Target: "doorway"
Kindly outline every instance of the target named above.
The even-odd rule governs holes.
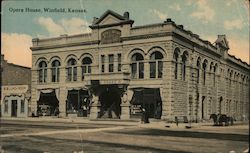
[[[17,117],[17,100],[12,100],[11,103],[11,116],[13,117]]]
[[[120,95],[118,91],[111,87],[106,87],[102,93],[101,94],[99,100],[100,98],[101,105],[101,109],[99,115],[100,118],[120,118],[121,112],[121,108],[120,103],[121,105],[121,99]]]
[[[59,102],[56,96],[56,95],[55,91],[53,91],[49,93],[43,93],[41,92],[39,100],[37,103],[38,105],[37,104],[38,109],[37,107],[37,112],[38,116],[57,116],[59,113]]]

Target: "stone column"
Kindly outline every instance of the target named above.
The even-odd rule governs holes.
[[[144,78],[146,79],[150,78],[150,66],[149,62],[145,62],[144,65]]]
[[[60,88],[59,91],[59,110],[60,114],[59,112],[59,117],[66,117],[66,103],[67,97],[68,93],[67,95],[68,92],[66,88]]]
[[[97,119],[98,117],[100,106],[99,100],[99,96],[93,94],[92,102],[90,112],[90,119]]]
[[[48,67],[47,70],[47,83],[53,82],[52,81],[52,71],[50,67]]]
[[[77,66],[77,80],[78,82],[82,81],[82,71],[81,66]]]
[[[37,115],[37,99],[40,97],[36,97],[40,95],[37,95],[37,91],[38,75],[37,70],[32,69],[31,72],[32,73],[31,76],[31,100],[30,109],[31,113],[30,111],[29,114],[31,117],[32,113],[35,115]]]
[[[125,120],[131,119],[130,118],[130,103],[128,102],[128,98],[127,93],[126,91],[123,95],[122,100],[122,102],[120,106],[121,106],[121,114],[120,119]]]

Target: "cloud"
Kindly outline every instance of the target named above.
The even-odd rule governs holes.
[[[200,0],[198,1],[197,1],[195,5],[197,6],[197,11],[191,13],[191,17],[192,17],[202,20],[203,23],[206,23],[210,21],[213,21],[215,15],[215,11],[211,8],[207,2],[209,1],[205,0]]]
[[[242,29],[243,27],[243,20],[241,19],[237,19],[233,20],[228,20],[224,22],[224,28],[228,30],[238,29]]]
[[[167,16],[167,14],[165,14],[159,11],[154,9],[155,10],[151,10],[152,13],[156,15],[157,15],[158,18],[162,20],[166,20]]]
[[[179,4],[175,4],[168,7],[176,11],[180,11],[181,9],[180,5]]]
[[[31,36],[26,34],[10,33],[1,33],[1,41],[2,45],[1,49],[1,53],[4,54],[6,60],[10,63],[15,63],[15,64],[24,66],[31,67],[32,63],[32,54],[30,48],[32,44],[32,38]]]
[[[90,28],[88,27],[89,23],[83,19],[74,17],[70,19],[62,19],[57,22],[55,22],[52,18],[48,17],[39,17],[36,21],[36,22],[47,30],[49,34],[49,36],[58,36],[64,34],[76,34],[90,32]]]

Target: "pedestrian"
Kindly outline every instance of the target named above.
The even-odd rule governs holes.
[[[178,118],[179,117],[175,116],[175,121],[178,128]]]
[[[144,124],[145,122],[145,109],[143,107],[141,110],[141,123]]]

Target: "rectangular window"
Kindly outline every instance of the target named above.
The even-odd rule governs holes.
[[[8,100],[5,100],[4,105],[4,112],[7,113],[8,111]]]
[[[114,55],[112,54],[113,55],[109,55],[109,72],[114,72]]]
[[[176,60],[174,72],[175,75],[175,79],[177,79],[178,73],[178,64]]]
[[[122,67],[121,62],[121,54],[118,54],[118,72],[122,71],[121,70],[121,65]]]
[[[24,113],[25,107],[25,105],[24,100],[21,100],[21,113]]]
[[[44,69],[44,82],[47,82],[47,69]]]
[[[56,82],[56,68],[52,68],[52,82]]]
[[[145,63],[141,62],[139,64],[139,78],[144,78],[144,64]]]
[[[105,71],[105,55],[101,55],[101,72],[104,73]]]
[[[39,71],[39,82],[43,82],[43,70],[41,68]]]

